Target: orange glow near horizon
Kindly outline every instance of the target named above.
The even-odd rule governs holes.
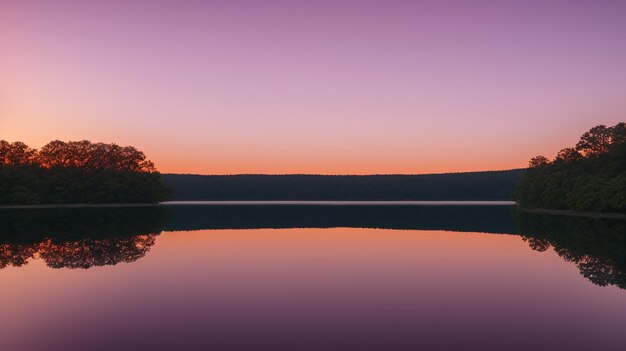
[[[258,155],[253,160],[250,156],[242,155],[234,161],[220,157],[190,159],[185,164],[176,159],[159,163],[158,168],[161,173],[202,174],[294,174],[351,175],[386,174],[423,174],[502,170],[518,168],[525,168],[527,161],[524,157],[517,162],[513,161],[501,162],[497,160],[480,160],[483,162],[475,162],[478,160],[459,160],[460,162],[448,162],[436,160],[426,160],[417,158],[414,160],[398,158],[384,157],[380,159],[364,160],[360,158],[340,157],[328,160],[306,159],[278,159],[269,155]]]
[[[392,136],[369,144],[362,140],[330,140],[318,145],[310,136],[308,142],[295,142],[286,138],[258,143],[235,140],[231,143],[223,138],[213,141],[200,140],[195,138],[187,140],[174,140],[170,143],[163,143],[155,137],[124,135],[111,138],[105,133],[96,133],[85,135],[78,129],[58,133],[66,136],[57,138],[65,141],[88,139],[95,142],[113,142],[123,146],[132,145],[145,152],[148,158],[154,162],[161,173],[198,174],[324,174],[328,175],[345,174],[365,175],[370,174],[419,174],[502,170],[526,167],[530,157],[540,154],[552,157],[563,147],[575,145],[578,138],[588,128],[583,121],[566,130],[560,131],[559,136],[543,141],[512,138],[508,141],[501,137],[479,140],[459,140],[454,143],[447,143],[434,138],[412,141],[407,138],[401,139]],[[25,132],[26,125],[17,121],[10,126],[21,126],[23,131],[8,129],[9,133],[0,133],[0,139],[11,141],[22,141],[35,148],[40,148],[51,140],[46,133],[34,134]],[[19,134],[28,135],[28,138],[10,137]],[[497,138],[496,147],[488,144]]]

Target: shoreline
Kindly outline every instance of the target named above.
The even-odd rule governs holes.
[[[546,209],[540,209],[522,208],[518,206],[516,208],[521,211],[529,213],[538,214],[544,214],[561,216],[584,217],[591,218],[622,219],[626,219],[626,213],[605,212],[607,213],[599,212],[578,211],[570,210]]]
[[[180,206],[515,206],[515,201],[477,201],[473,200],[463,201],[452,201],[448,200],[434,201],[419,201],[413,200],[399,201],[395,200],[383,201],[368,200],[360,201],[330,200],[311,201],[299,200],[252,200],[248,201],[244,200],[222,200],[220,201],[167,201],[156,203],[124,203],[102,204],[47,204],[25,205],[0,205],[0,210],[5,209],[51,209],[66,208],[70,209],[75,208],[113,208],[136,207],[157,207]]]
[[[27,205],[0,205],[0,210],[7,209],[55,209],[66,208],[70,209],[77,208],[113,208],[136,207],[155,207],[161,205],[158,203],[131,203],[127,204],[121,203],[122,204],[116,204],[49,204]]]
[[[249,201],[243,200],[209,200],[207,201],[167,201],[156,203],[123,203],[101,204],[48,204],[26,205],[0,205],[0,210],[37,209],[69,209],[92,208],[125,208],[148,207],[195,206],[513,206],[517,210],[534,214],[545,214],[549,215],[594,218],[621,219],[626,221],[626,213],[577,211],[571,210],[532,208],[524,208],[519,206],[513,201],[494,201],[490,200],[482,201],[469,200],[465,201],[459,201],[443,200],[439,201],[395,200],[383,201],[371,200],[357,201],[335,200],[315,200],[311,201],[299,200],[253,200]]]

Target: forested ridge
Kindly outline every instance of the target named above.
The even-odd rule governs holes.
[[[156,202],[166,199],[167,191],[153,163],[147,159],[144,153],[131,146],[123,147],[115,144],[93,143],[85,140],[72,142],[52,141],[39,150],[34,149],[21,142],[8,142],[0,139],[0,204],[55,204],[78,203],[135,203]]]
[[[364,176],[346,175],[213,175],[209,176],[197,175],[163,174],[164,183],[172,190],[172,200],[348,200],[511,200],[515,184],[524,170],[415,175],[368,175]]]
[[[575,147],[563,148],[552,161],[544,156],[537,156],[530,159],[528,171],[521,177],[516,189],[514,198],[520,206],[528,208],[563,209],[585,211],[626,212],[626,124],[622,122],[610,127],[600,125],[592,128],[582,135]]]

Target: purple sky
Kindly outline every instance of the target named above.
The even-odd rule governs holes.
[[[53,139],[115,142],[143,149],[162,171],[197,173],[417,173],[498,169],[523,167],[531,156],[542,153],[551,157],[562,147],[573,145],[581,133],[597,124],[613,124],[626,119],[626,1],[146,1],[56,1],[0,0],[0,139],[21,140],[36,148]]]

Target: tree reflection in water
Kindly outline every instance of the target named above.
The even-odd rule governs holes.
[[[532,214],[520,212],[516,214],[518,227],[522,235],[522,239],[527,242],[531,249],[539,252],[543,252],[551,248],[564,260],[575,264],[581,275],[593,283],[600,286],[613,285],[626,290],[626,221],[614,219],[603,219]]]
[[[37,251],[37,244],[32,245],[26,244],[0,244],[0,269],[6,268],[8,266],[20,267],[28,263],[28,260],[34,257],[34,255]]]
[[[95,266],[113,265],[123,262],[129,263],[137,260],[145,255],[155,243],[156,233],[125,238],[95,239],[87,238],[72,242],[54,243],[51,238],[40,243],[28,244],[0,244],[0,268],[11,266],[17,267],[27,264],[29,259],[38,257],[44,260],[50,268],[89,268]]]
[[[58,245],[53,243],[49,240],[41,244],[39,254],[49,267],[56,268],[88,268],[95,266],[114,265],[121,262],[130,263],[144,256],[154,244],[156,235],[150,234],[148,235],[140,235],[129,238],[124,238],[104,239],[100,240],[94,239],[83,239],[76,242],[68,242]]]
[[[144,256],[155,243],[156,238],[162,230],[165,218],[163,209],[153,208],[128,208],[45,210],[11,211],[0,214],[3,223],[8,223],[0,231],[0,238],[4,241],[0,245],[0,269],[10,266],[17,267],[25,265],[30,259],[41,258],[50,268],[81,268],[85,269],[96,266],[114,265],[123,262],[133,262]]]
[[[30,259],[41,258],[51,268],[86,268],[136,261],[145,255],[155,243],[156,237],[164,230],[190,230],[252,228],[327,228],[340,227],[418,230],[442,230],[458,232],[475,232],[520,235],[533,251],[544,252],[552,248],[563,259],[576,265],[582,276],[598,286],[614,285],[626,290],[626,220],[601,219],[532,214],[501,206],[487,207],[465,206],[403,206],[399,207],[381,206],[334,207],[260,206],[205,206],[201,207],[175,207],[168,210],[159,207],[129,208],[62,209],[0,211],[0,269],[10,266],[19,267],[27,264]]]

